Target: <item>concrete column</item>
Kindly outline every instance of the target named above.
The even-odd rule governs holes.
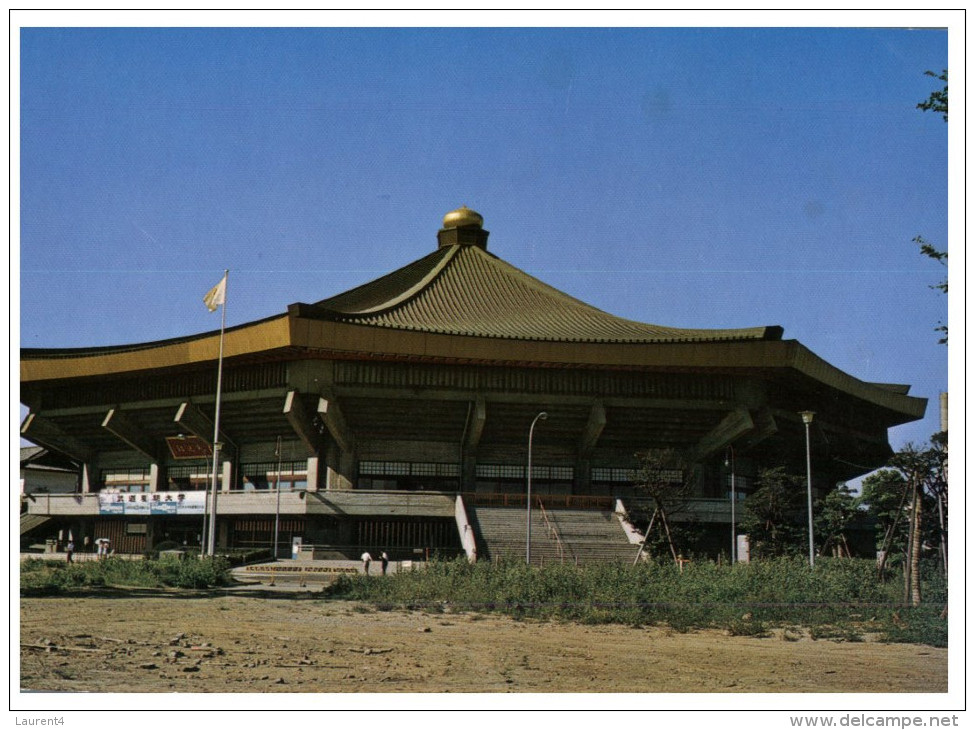
[[[156,463],[152,463],[150,466],[150,475],[149,492],[155,492],[164,491],[166,479],[166,468]]]
[[[233,462],[228,460],[222,462],[221,488],[221,492],[229,492],[232,486],[233,468]]]
[[[94,462],[84,462],[81,467],[81,492],[85,494],[94,492],[98,490],[97,477],[97,464]]]
[[[460,487],[460,491],[465,492],[474,492],[476,489],[476,449],[464,449],[462,457]]]
[[[327,468],[327,477],[326,490],[350,490],[354,488],[355,466],[355,459],[354,454],[346,452],[335,446],[331,446],[328,451],[329,456]]]
[[[319,491],[319,456],[314,456],[307,459],[307,491]]]

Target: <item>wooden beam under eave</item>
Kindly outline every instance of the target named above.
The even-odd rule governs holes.
[[[754,423],[747,409],[738,409],[727,414],[718,425],[703,437],[690,451],[688,455],[688,460],[693,463],[697,463],[705,459],[709,456],[725,448],[735,440],[753,429]]]
[[[161,458],[158,450],[148,435],[137,426],[116,407],[108,411],[101,425],[108,431],[132,448],[146,456],[154,463],[161,463]]]
[[[83,463],[92,461],[94,457],[94,451],[81,440],[66,433],[53,422],[34,413],[30,413],[25,419],[21,427],[20,432],[22,437],[56,452],[64,454],[76,461]]]
[[[204,440],[209,444],[212,443],[214,432],[213,421],[194,404],[187,401],[180,404],[174,417],[174,422],[182,429]],[[236,443],[221,429],[219,433],[219,440],[222,445],[220,450],[224,460],[234,460],[236,453]]]
[[[587,422],[579,442],[578,453],[580,459],[588,459],[597,443],[605,427],[607,422],[605,410],[602,401],[597,399],[592,404]]]

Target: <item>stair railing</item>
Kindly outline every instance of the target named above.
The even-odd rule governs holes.
[[[550,520],[547,512],[541,499],[539,497],[538,502],[538,506],[549,532],[549,537],[554,538],[557,544],[560,559],[560,563],[564,564],[564,546],[560,537],[558,530]]]

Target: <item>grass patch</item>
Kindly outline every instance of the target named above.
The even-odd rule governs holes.
[[[615,623],[632,626],[667,626],[678,632],[711,628],[742,636],[769,636],[773,629],[809,627],[811,637],[858,641],[868,632],[888,641],[947,646],[947,620],[938,617],[947,595],[947,585],[936,573],[922,588],[930,602],[913,609],[900,607],[900,582],[894,575],[885,581],[877,579],[874,561],[822,558],[812,571],[804,560],[782,559],[730,566],[698,561],[685,566],[682,573],[671,563],[530,567],[519,561],[469,564],[466,560],[430,562],[423,570],[396,573],[382,579],[358,575],[342,575],[327,591],[326,596],[384,606],[411,607],[436,613],[446,610],[504,614],[518,619],[563,620],[589,624]]]
[[[184,559],[168,557],[157,560],[127,560],[116,557],[110,557],[104,560],[68,564],[64,562],[35,559],[26,560],[21,566],[20,589],[23,596],[55,595],[83,588],[114,586],[153,588],[166,587],[200,589],[226,584],[229,565],[224,558]]]

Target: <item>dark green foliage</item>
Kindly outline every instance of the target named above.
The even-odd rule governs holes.
[[[750,534],[752,555],[760,558],[801,554],[807,542],[806,511],[806,478],[787,473],[783,466],[763,469],[756,480],[754,491],[744,500],[741,530]]]
[[[670,523],[669,515],[684,508],[693,490],[694,471],[684,454],[674,449],[652,449],[636,455],[639,460],[639,466],[634,483],[635,491],[646,500],[646,530],[645,551],[651,555],[659,555],[668,552],[676,560],[679,554],[688,552],[690,544],[683,541],[689,537]]]
[[[888,622],[880,636],[883,640],[890,643],[907,643],[926,644],[938,647],[948,647],[947,621],[942,616],[939,609],[929,606],[923,606],[912,609],[904,609],[899,612],[898,620]]]
[[[736,636],[746,636],[763,638],[769,635],[769,630],[765,623],[748,618],[730,619],[727,628],[729,635]]]
[[[904,543],[907,522],[902,515],[906,505],[907,483],[901,472],[891,469],[882,469],[864,478],[862,485],[861,501],[870,515],[876,519],[877,537],[876,547],[882,550],[886,535],[888,543],[900,546]]]
[[[814,537],[822,554],[836,554],[849,555],[846,532],[856,522],[859,515],[859,503],[852,490],[844,484],[826,494],[822,500],[817,501],[814,507],[815,528]],[[831,553],[835,549],[840,553]]]
[[[629,565],[620,564],[577,566],[553,565],[535,569],[518,562],[468,564],[467,560],[428,563],[424,568],[380,578],[357,575],[342,576],[329,590],[328,597],[366,601],[387,610],[396,607],[418,610],[498,612],[520,618],[570,620],[585,623],[617,623],[633,626],[666,625],[679,632],[700,628],[720,628],[738,635],[765,636],[773,629],[794,626],[820,627],[833,638],[851,640],[865,633],[878,634],[892,641],[920,641],[937,644],[947,640],[947,621],[915,620],[915,616],[940,613],[943,604],[925,604],[917,609],[901,609],[898,583],[878,581],[874,561],[821,558],[813,571],[802,558],[782,558],[727,567],[710,562],[689,562],[682,572],[669,560]],[[939,601],[947,594],[943,582],[927,586],[927,596]],[[897,610],[902,624],[909,615],[912,622],[899,629],[893,617]]]
[[[948,70],[944,69],[940,76],[932,71],[926,71],[925,75],[941,80],[945,84],[942,90],[937,90],[931,93],[928,99],[918,104],[917,108],[923,111],[932,111],[942,114],[944,121],[948,122]],[[920,247],[921,254],[933,259],[947,267],[948,252],[937,249],[919,235],[912,240]],[[934,329],[942,334],[938,344],[948,344],[948,327],[944,322]],[[947,294],[948,289],[948,279],[931,286]]]
[[[917,108],[925,111],[933,111],[937,113],[941,113],[945,122],[948,122],[948,70],[944,69],[941,76],[932,71],[926,71],[924,75],[943,81],[945,85],[942,90],[937,90],[931,93],[928,99],[921,103],[917,104]]]
[[[115,556],[104,560],[69,564],[58,561],[32,560],[25,561],[21,567],[21,595],[45,595],[61,593],[72,589],[105,586],[145,587],[207,588],[227,583],[226,575],[229,565],[223,558],[188,559],[166,558],[159,560],[126,560]]]

